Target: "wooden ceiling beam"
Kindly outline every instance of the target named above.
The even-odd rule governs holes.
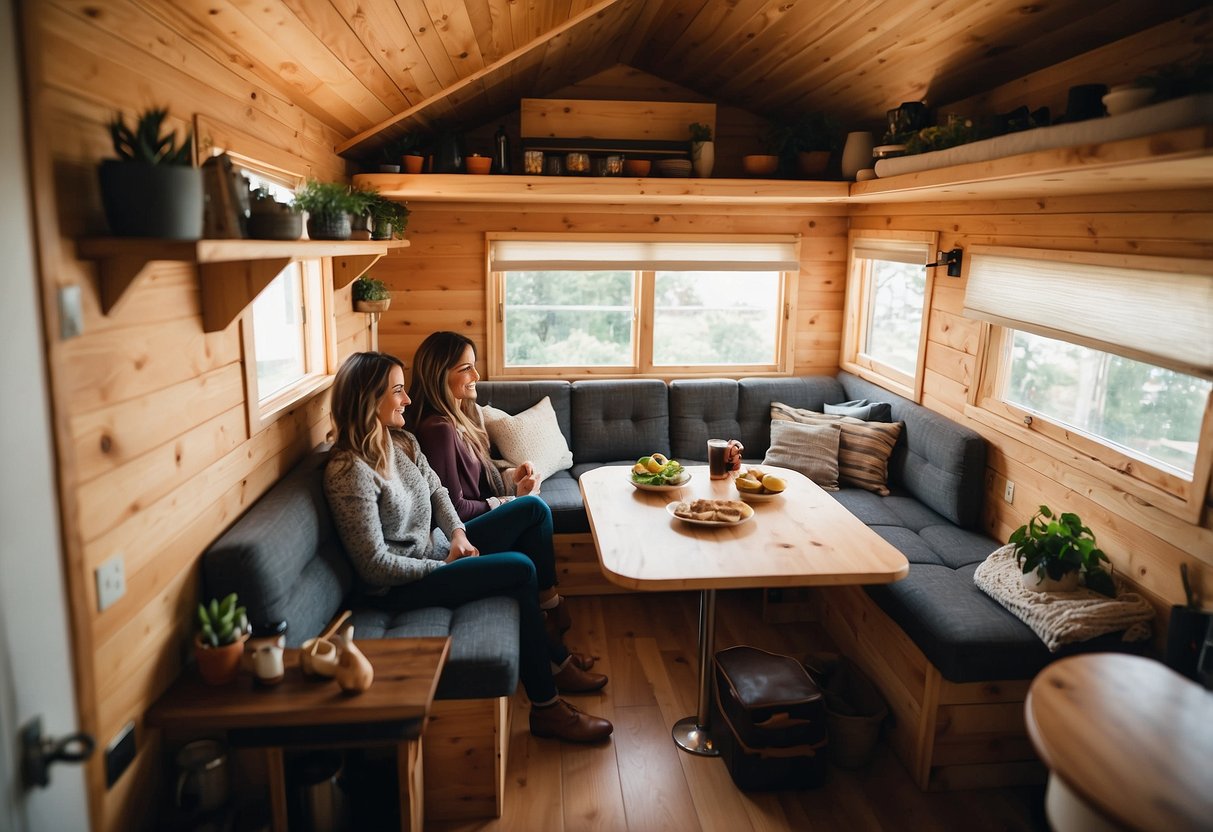
[[[363,131],[336,147],[337,154],[344,154],[370,144],[377,144],[376,138],[387,129],[402,122],[419,117],[432,107],[450,99],[465,95],[468,88],[483,84],[483,78],[495,72],[510,72],[510,65],[516,60],[538,49],[545,49],[551,40],[594,19],[598,15],[622,3],[629,3],[633,0],[602,0],[539,37],[534,39],[487,66],[449,86],[441,92]]]

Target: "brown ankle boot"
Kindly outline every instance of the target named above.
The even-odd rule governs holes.
[[[557,606],[548,611],[549,617],[554,619],[554,624],[561,635],[567,632],[571,627],[571,618],[566,600],[562,595]]]
[[[552,676],[559,691],[563,693],[584,693],[598,691],[608,683],[608,677],[602,674],[588,672],[580,667],[570,658],[563,668]]]
[[[532,707],[529,718],[531,733],[537,737],[555,738],[570,742],[592,743],[606,740],[612,734],[613,726],[609,721],[583,713],[563,700],[558,700],[554,705],[542,708]]]
[[[554,647],[563,647],[563,635],[559,628],[558,619],[551,613],[555,611],[544,611],[544,619],[545,631],[549,644]],[[585,654],[570,651],[573,663],[582,670],[589,670],[595,665],[595,659]]]

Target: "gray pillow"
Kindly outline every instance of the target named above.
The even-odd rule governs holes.
[[[866,421],[872,421],[890,423],[892,419],[891,412],[891,404],[886,402],[870,402],[866,399],[862,399],[834,404],[824,404],[824,414],[848,416]]]
[[[839,473],[838,454],[841,435],[841,424],[813,425],[787,421],[771,421],[771,445],[762,463],[788,468],[802,473],[826,491],[839,491]]]

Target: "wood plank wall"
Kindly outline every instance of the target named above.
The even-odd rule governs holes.
[[[173,771],[159,740],[141,721],[146,708],[180,673],[193,632],[192,612],[198,599],[198,562],[201,551],[328,431],[327,396],[317,395],[251,438],[246,425],[239,322],[219,333],[202,333],[196,272],[189,264],[156,264],[111,318],[100,314],[95,265],[75,257],[74,239],[106,233],[96,184],[95,163],[112,154],[104,122],[118,109],[129,115],[152,105],[168,105],[177,130],[186,129],[193,114],[203,114],[303,161],[308,174],[330,179],[345,177],[346,165],[332,150],[341,136],[258,82],[251,69],[233,62],[211,33],[185,26],[181,13],[164,4],[130,0],[24,2],[21,11],[30,105],[32,169],[64,527],[64,541],[81,729],[94,735],[102,749],[127,721],[135,721],[138,753],[130,769],[108,790],[100,752],[86,765],[92,829],[138,829],[150,821],[164,771]],[[121,552],[128,589],[116,604],[98,614],[92,575],[96,566]],[[58,339],[57,292],[78,287],[83,301],[83,335],[67,340]],[[337,330],[341,355],[367,345],[366,317],[349,311],[338,314]],[[351,310],[349,287],[337,294],[336,309]]]

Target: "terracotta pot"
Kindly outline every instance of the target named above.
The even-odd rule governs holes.
[[[803,176],[809,177],[818,176],[825,172],[829,162],[830,154],[829,150],[818,150],[798,153],[798,171]]]
[[[479,174],[481,175],[490,173],[492,165],[492,158],[484,156],[469,156],[465,158],[466,170],[468,174]]]
[[[212,685],[221,685],[230,683],[235,679],[241,664],[247,633],[231,644],[214,647],[204,644],[200,633],[195,638],[195,655],[199,673],[205,683]]]
[[[422,172],[424,163],[424,157],[419,155],[405,155],[402,158],[404,172],[408,174],[418,174]]]
[[[776,155],[747,155],[742,157],[742,165],[746,174],[752,176],[772,176],[778,169],[780,158]]]
[[[625,159],[623,163],[623,169],[624,175],[631,177],[643,177],[648,176],[651,168],[651,161],[646,159]]]

